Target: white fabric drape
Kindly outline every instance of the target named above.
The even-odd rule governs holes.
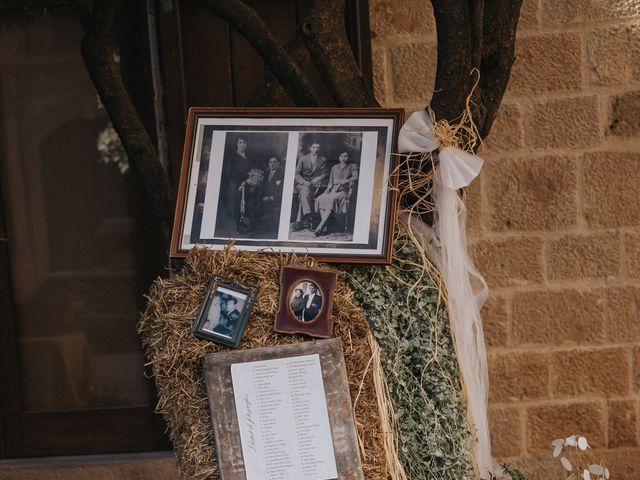
[[[497,466],[492,457],[487,415],[488,387],[487,356],[481,320],[479,311],[488,295],[488,288],[483,278],[474,266],[468,254],[466,243],[466,206],[456,190],[467,186],[478,176],[484,161],[479,157],[454,147],[442,147],[433,132],[432,123],[425,109],[411,115],[400,131],[398,145],[400,153],[431,152],[438,150],[439,161],[435,171],[433,195],[435,207],[433,228],[416,218],[407,219],[412,231],[428,252],[433,262],[439,269],[447,289],[450,326],[465,388],[469,418],[477,438],[474,447],[475,460],[481,477],[488,478],[490,472],[498,475]]]

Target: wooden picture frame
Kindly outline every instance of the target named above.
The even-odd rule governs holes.
[[[298,333],[320,338],[332,338],[332,321],[331,314],[333,303],[332,297],[337,281],[337,273],[289,267],[283,267],[281,271],[280,286],[280,303],[274,326],[275,331],[281,333]]]
[[[189,112],[170,254],[174,258],[183,258],[195,245],[221,250],[233,239],[235,248],[243,250],[308,254],[328,262],[347,263],[390,263],[396,206],[395,150],[397,134],[403,118],[402,109],[319,109],[297,108],[244,109],[236,108],[191,108]]]
[[[256,288],[233,283],[221,277],[212,277],[209,282],[204,294],[198,313],[192,327],[192,334],[199,338],[209,340],[232,347],[237,348],[247,324],[257,293]]]
[[[205,355],[202,360],[202,370],[206,385],[216,446],[218,470],[221,480],[245,480],[247,476],[239,421],[232,376],[233,365],[269,360],[293,358],[308,355],[319,355],[322,378],[331,432],[335,461],[340,479],[364,480],[356,427],[355,424],[343,351],[342,341],[336,337],[328,340],[319,340],[286,345],[276,345],[268,347],[222,352]],[[255,415],[256,426],[261,425],[259,420],[260,406],[256,404]],[[269,420],[267,427],[274,421],[278,422],[287,415]],[[261,407],[269,412],[275,407],[271,405]],[[280,441],[281,437],[275,437],[273,441]]]

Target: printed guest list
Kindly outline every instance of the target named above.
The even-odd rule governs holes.
[[[235,364],[231,364],[231,375],[247,480],[330,480],[338,477],[332,441],[319,355],[314,354],[286,358]]]

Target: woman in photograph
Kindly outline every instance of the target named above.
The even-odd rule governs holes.
[[[315,210],[320,216],[320,221],[313,234],[317,237],[326,234],[326,223],[332,213],[346,213],[349,198],[353,187],[358,178],[358,168],[356,164],[349,162],[349,153],[345,151],[338,156],[338,163],[331,170],[329,178],[329,183],[325,191],[315,199]]]
[[[206,331],[213,332],[214,330],[220,323],[222,313],[221,308],[221,299],[219,295],[215,295],[213,299],[207,315],[207,318],[202,328],[202,329]]]
[[[293,312],[296,318],[300,320],[302,318],[302,314],[305,307],[305,303],[304,294],[303,290],[299,288],[295,288],[293,298],[290,305]]]
[[[242,187],[254,165],[252,158],[248,154],[248,149],[249,145],[246,137],[239,134],[235,140],[235,147],[230,152],[228,147],[224,158],[221,176],[220,191],[218,210],[218,219],[216,227],[217,234],[222,235],[233,235],[241,218]],[[229,141],[233,141],[230,137]]]

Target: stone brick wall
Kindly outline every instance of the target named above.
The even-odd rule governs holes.
[[[574,433],[587,434],[598,460],[603,460],[618,480],[640,478],[640,182],[640,3],[636,0],[525,0],[519,26],[517,57],[506,97],[483,154],[487,162],[480,177],[468,191],[471,248],[477,265],[490,285],[491,295],[483,313],[490,359],[492,436],[495,455],[523,469],[531,479],[562,478],[551,458],[551,440]],[[376,97],[386,106],[401,106],[411,111],[427,105],[435,76],[435,28],[427,2],[415,0],[370,0]]]

